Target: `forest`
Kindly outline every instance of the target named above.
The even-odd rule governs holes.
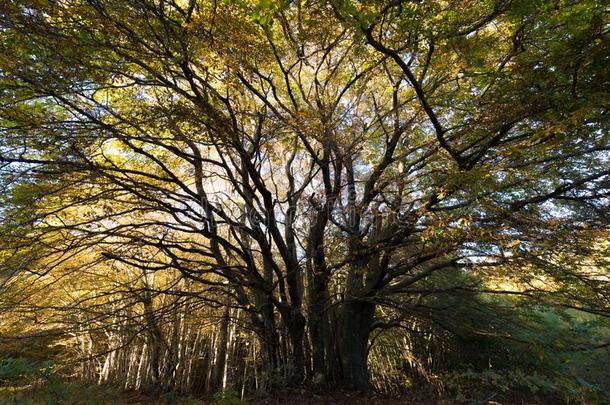
[[[602,0],[0,0],[0,404],[217,404],[610,404],[610,3]]]

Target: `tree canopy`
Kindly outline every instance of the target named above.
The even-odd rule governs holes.
[[[393,1],[158,0],[14,0],[0,4],[0,242],[1,306],[7,315],[0,337],[31,336],[63,343],[59,356],[85,379],[121,382],[126,388],[204,392],[239,384],[248,391],[305,383],[323,387],[337,382],[349,389],[399,390],[408,376],[439,385],[438,371],[451,364],[484,362],[483,340],[537,347],[535,330],[555,314],[571,313],[606,326],[610,311],[608,239],[610,232],[610,55],[608,4],[595,0]],[[576,335],[562,344],[608,353],[608,332]]]

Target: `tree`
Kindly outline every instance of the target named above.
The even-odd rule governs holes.
[[[233,306],[247,314],[247,325],[258,337],[267,375],[284,369],[289,383],[341,381],[349,389],[369,386],[368,356],[373,331],[401,327],[410,316],[442,323],[429,297],[453,296],[459,293],[513,293],[484,287],[479,280],[451,275],[503,271],[522,281],[531,276],[530,265],[539,266],[560,281],[571,277],[572,271],[540,259],[551,241],[559,247],[577,246],[586,239],[571,237],[607,230],[610,171],[606,168],[608,148],[608,34],[603,5],[596,2],[482,2],[473,7],[465,3],[395,1],[261,2],[76,0],[39,2],[19,1],[0,6],[1,160],[6,207],[3,211],[3,251],[6,276],[25,271],[47,274],[65,265],[68,257],[78,258],[79,266],[117,266],[150,275],[168,271],[206,291],[202,301],[225,308],[220,340],[227,344],[228,307]],[[144,307],[153,364],[158,361],[161,335],[148,285],[132,293]],[[174,292],[187,297],[190,289]]]

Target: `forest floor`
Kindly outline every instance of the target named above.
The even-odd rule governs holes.
[[[328,405],[342,404],[353,405],[364,405],[409,404],[433,404],[434,402],[420,396],[411,394],[404,394],[399,396],[382,394],[373,392],[358,392],[337,390],[329,392],[314,392],[304,389],[290,389],[277,392],[270,396],[254,398],[248,400],[249,405]],[[453,404],[453,402],[435,402],[439,405],[448,405]]]
[[[0,387],[0,405],[8,404],[13,405],[63,404],[70,405],[124,405],[279,405],[402,405],[456,405],[460,403],[449,399],[439,400],[421,393],[412,392],[401,395],[390,395],[372,392],[357,392],[338,390],[327,392],[316,392],[305,389],[288,389],[276,392],[271,395],[251,397],[243,401],[237,399],[231,400],[216,400],[212,398],[199,399],[186,397],[170,397],[154,398],[138,392],[118,392],[109,387],[99,386],[87,386],[69,383],[53,389],[38,387]],[[555,403],[541,398],[532,398],[526,401],[521,400],[516,402],[496,402],[491,400],[479,403],[488,405],[514,405],[530,404],[549,405]]]
[[[534,397],[512,401],[495,401],[491,399],[487,401],[471,401],[461,402],[451,399],[438,399],[421,391],[417,392],[413,391],[399,395],[392,395],[373,392],[359,392],[339,390],[321,392],[317,392],[306,389],[293,388],[280,391],[267,395],[250,397],[240,402],[216,402],[211,398],[200,400],[178,399],[174,404],[197,405],[209,404],[216,405],[458,405],[466,403],[476,403],[482,405],[555,405],[556,401],[541,397]],[[125,402],[131,404],[161,404],[166,405],[163,401],[155,402],[143,397],[130,399],[134,402]]]
[[[359,393],[339,391],[323,393],[316,393],[305,390],[287,390],[272,395],[249,398],[243,401],[216,401],[212,398],[198,399],[183,397],[173,398],[169,400],[165,398],[155,399],[142,393],[132,392],[119,393],[113,392],[97,392],[75,390],[59,393],[50,393],[45,390],[38,390],[34,391],[19,389],[0,389],[0,405],[22,405],[55,404],[84,405],[94,404],[99,405],[191,405],[277,405],[365,405],[418,404],[453,405],[454,402],[444,401],[440,402],[428,401],[421,399],[417,400],[411,396],[391,396],[374,393]]]

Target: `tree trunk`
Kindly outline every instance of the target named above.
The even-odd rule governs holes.
[[[337,373],[336,366],[335,340],[331,326],[331,316],[330,301],[327,290],[325,278],[318,275],[313,275],[310,280],[310,299],[308,307],[309,329],[309,335],[311,343],[312,359],[312,383],[317,386],[324,386],[333,381]]]
[[[260,342],[264,358],[264,364],[265,372],[269,381],[271,376],[277,370],[279,363],[279,345],[272,303],[267,302],[261,307],[260,316],[262,319],[262,325],[263,333]]]
[[[347,301],[341,306],[339,314],[338,335],[338,346],[342,369],[342,381],[344,386],[349,389],[360,390],[366,390],[370,388],[369,373],[367,361],[368,355],[368,342],[374,315],[375,306],[371,302],[355,301]]]
[[[257,309],[256,313],[251,313],[252,321],[257,330],[262,354],[263,354],[262,368],[262,375],[260,379],[260,390],[265,391],[273,382],[273,375],[278,369],[280,362],[280,345],[276,323],[271,293],[260,289],[253,292],[255,303]],[[268,261],[265,261],[264,272],[264,278],[268,289],[272,291],[273,277],[273,273]]]
[[[223,388],[223,381],[225,372],[228,341],[229,317],[229,311],[230,309],[228,299],[225,304],[224,311],[219,324],[219,335],[217,343],[216,360],[213,370],[211,392],[217,392]]]
[[[147,292],[142,300],[144,307],[144,314],[148,333],[149,353],[149,362],[151,382],[150,391],[156,395],[161,393],[163,388],[161,378],[161,350],[163,343],[163,336],[158,324],[152,303],[152,298]]]
[[[288,360],[286,364],[290,366],[287,371],[287,381],[289,385],[298,385],[303,382],[305,375],[305,360],[303,344],[305,329],[305,318],[302,314],[299,309],[287,305],[283,305],[278,308],[284,322],[284,329],[287,335],[282,342],[285,346],[286,337],[289,341],[290,351],[290,357],[285,356],[289,353],[284,353],[284,358]],[[282,347],[284,352],[287,348]]]
[[[289,332],[292,348],[292,353],[293,369],[291,374],[289,383],[293,385],[297,385],[302,383],[304,379],[305,359],[303,345],[305,321],[304,317],[300,311],[295,310],[292,314],[289,325]]]

